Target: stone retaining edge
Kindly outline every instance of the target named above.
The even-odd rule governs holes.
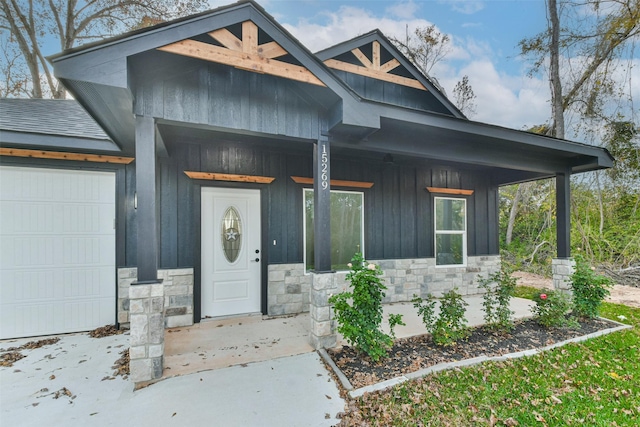
[[[381,391],[406,381],[418,378],[445,370],[471,366],[489,361],[502,361],[524,357],[531,356],[563,346],[570,343],[576,343],[586,341],[590,339],[620,331],[633,328],[633,326],[624,324],[608,319],[602,319],[618,325],[617,327],[605,329],[589,334],[573,338],[546,346],[538,349],[534,349],[498,356],[489,357],[485,356],[480,356],[470,359],[452,362],[448,362],[435,365],[378,383],[371,385],[355,389],[347,378],[337,366],[328,354],[324,349],[318,350],[318,352],[325,361],[332,369],[351,398],[359,397],[370,392]]]
[[[324,348],[317,350],[317,351],[325,362],[330,366],[340,381],[342,386],[345,390],[353,390],[353,386],[348,379],[337,366],[328,354]]]

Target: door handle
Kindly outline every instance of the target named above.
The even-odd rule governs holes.
[[[253,261],[258,262],[261,260],[259,258],[254,258],[256,259]]]

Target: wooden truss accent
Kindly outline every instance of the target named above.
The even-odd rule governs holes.
[[[330,179],[330,186],[344,187],[359,188],[363,188],[367,189],[372,187],[375,184],[372,182],[356,181],[342,180],[338,180]],[[307,177],[291,176],[291,178],[295,183],[313,185],[314,179]]]
[[[187,39],[158,48],[158,50],[218,63],[253,72],[272,75],[324,87],[326,85],[307,69],[304,67],[273,59],[289,53],[274,41],[258,45],[258,28],[252,21],[244,21],[242,25],[242,40],[238,39],[235,35],[225,28],[209,32],[210,36],[224,46],[222,47],[198,41]]]
[[[458,189],[454,189],[434,187],[426,187],[429,192],[432,193],[436,193],[454,195],[462,195],[469,196],[473,194],[475,190]]]
[[[383,64],[380,63],[380,43],[377,41],[373,41],[372,48],[372,61],[358,48],[350,50],[363,65],[356,65],[333,59],[327,59],[324,62],[328,67],[347,72],[393,83],[423,90],[427,90],[422,83],[417,80],[388,73],[399,66],[400,62],[395,58]]]
[[[192,179],[209,180],[222,181],[237,182],[254,183],[269,184],[275,180],[275,177],[271,177],[250,175],[243,175],[205,172],[185,171],[184,172],[187,176]]]
[[[105,155],[87,154],[82,153],[60,152],[25,149],[6,148],[2,147],[0,150],[0,156],[6,156],[32,158],[64,160],[104,163],[127,164],[133,162],[134,158]]]

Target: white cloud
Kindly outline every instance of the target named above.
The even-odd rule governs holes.
[[[404,37],[408,25],[409,31],[417,27],[423,27],[431,24],[423,19],[412,18],[408,19],[396,19],[389,17],[377,17],[370,11],[360,8],[349,6],[341,6],[337,12],[324,12],[321,16],[323,22],[320,23],[301,18],[296,24],[282,24],[289,31],[308,48],[314,52],[369,32],[375,29],[379,29],[388,37]]]
[[[418,5],[411,0],[398,3],[386,8],[386,14],[394,16],[398,18],[405,19],[411,19],[415,16],[415,12],[419,9],[419,5]]]
[[[515,129],[525,129],[546,122],[550,112],[548,101],[549,97],[548,86],[544,81],[536,79],[530,79],[523,76],[510,76],[499,72],[491,61],[485,58],[473,60],[458,70],[448,69],[449,74],[440,79],[440,83],[444,86],[449,97],[453,99],[453,89],[458,81],[465,75],[469,75],[469,81],[477,98],[475,99],[477,113],[472,120],[499,125]]]
[[[484,9],[484,1],[478,0],[440,0],[440,2],[446,4],[450,4],[452,9],[453,10],[460,13],[469,15],[477,12]]]
[[[530,79],[522,75],[507,75],[498,71],[494,63],[495,55],[490,45],[486,42],[471,38],[464,39],[451,35],[451,50],[444,61],[437,64],[431,72],[445,89],[448,96],[452,99],[454,86],[464,75],[468,75],[476,96],[477,114],[471,119],[517,129],[523,129],[545,122],[549,116],[548,93],[548,86],[544,80]],[[334,12],[324,12],[319,20],[311,21],[303,18],[294,24],[283,24],[287,29],[313,52],[323,49],[378,28],[389,37],[404,37],[407,26],[411,33],[416,27],[422,27],[432,24],[423,19],[384,16],[380,17],[363,8],[344,6]]]

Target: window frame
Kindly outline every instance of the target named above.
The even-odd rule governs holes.
[[[314,188],[302,188],[302,214],[303,218],[302,229],[303,240],[302,238],[303,264],[305,275],[310,273],[313,271],[307,267],[307,223],[306,206],[305,202],[306,198],[305,196],[306,192],[314,193]],[[338,193],[357,194],[361,196],[361,210],[360,214],[361,232],[360,251],[365,257],[365,192],[361,191],[357,191],[336,189],[331,189],[330,193]],[[335,270],[340,272],[349,271],[347,270]],[[332,269],[333,267],[333,260],[332,262]]]
[[[459,197],[452,197],[434,196],[433,201],[433,225],[434,235],[433,239],[434,249],[434,257],[436,264],[436,268],[447,268],[458,267],[462,268],[467,266],[468,238],[468,221],[467,198]],[[437,208],[438,200],[443,200],[464,201],[464,230],[438,230],[438,223]],[[462,235],[462,263],[458,264],[438,264],[437,241],[439,235]]]

